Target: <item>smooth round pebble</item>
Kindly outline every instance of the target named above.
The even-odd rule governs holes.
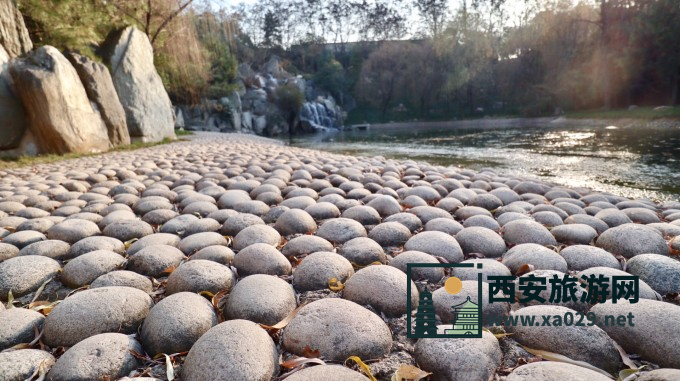
[[[243,319],[272,326],[282,320],[296,308],[296,299],[294,291],[290,284],[274,276],[260,274],[256,274],[241,279],[234,287],[230,293],[224,308],[224,314],[227,319]]]

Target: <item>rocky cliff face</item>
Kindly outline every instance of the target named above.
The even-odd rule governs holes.
[[[33,46],[26,28],[21,14],[16,7],[14,0],[0,0],[0,43],[10,57],[13,58],[29,52]]]
[[[278,57],[272,57],[259,73],[246,64],[240,64],[238,70],[238,90],[221,99],[203,100],[200,105],[189,107],[180,107],[176,108],[177,120],[176,128],[222,132],[241,132],[267,136],[277,136],[291,133],[306,132],[342,127],[343,112],[332,97],[315,88],[312,82],[286,72],[281,66]],[[293,86],[298,89],[304,100],[292,121],[284,115],[275,103],[278,89],[284,86]]]

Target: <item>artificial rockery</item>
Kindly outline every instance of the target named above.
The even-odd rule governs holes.
[[[235,132],[252,133],[265,136],[277,136],[341,128],[344,120],[344,112],[331,95],[314,85],[313,81],[307,80],[300,75],[292,75],[283,68],[279,57],[273,56],[258,72],[245,62],[239,65],[236,85],[237,89],[220,98],[204,99],[197,105],[175,107],[177,129],[220,132]],[[290,89],[300,97],[299,104],[292,102],[281,105],[281,89]],[[296,96],[288,93],[289,98]]]
[[[173,107],[154,64],[152,47],[147,36],[132,26],[111,33],[102,47],[100,57],[104,64],[73,52],[62,52],[49,45],[34,47],[21,15],[12,0],[0,0],[0,115],[4,123],[0,131],[0,157],[12,157],[24,155],[104,152],[117,146],[129,144],[133,141],[154,142],[175,138]]]

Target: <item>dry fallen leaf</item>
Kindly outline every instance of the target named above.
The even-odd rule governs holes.
[[[320,352],[318,349],[312,350],[308,344],[303,350],[303,356],[307,358],[316,358],[320,357]]]
[[[622,359],[623,363],[631,369],[636,370],[637,368],[636,364],[632,361],[623,348],[616,342],[612,340],[613,343],[615,347],[619,352]]]
[[[305,364],[311,364],[326,365],[325,362],[317,358],[298,357],[293,359],[286,361],[279,365],[287,369],[293,369],[301,366]]]
[[[490,330],[486,328],[482,327],[482,330],[488,332],[492,334],[497,338],[495,339],[500,339],[506,337],[512,336],[514,334],[510,333],[495,333]]]
[[[174,370],[172,362],[170,357],[166,354],[164,354],[165,358],[166,372],[166,374],[168,381],[174,381]]]
[[[519,277],[520,276],[527,273],[531,272],[535,270],[535,266],[531,264],[523,264],[517,271],[515,275]]]
[[[264,324],[260,324],[261,327],[265,329],[270,330],[277,331],[286,327],[290,322],[307,303],[304,303],[291,312],[288,316],[281,321],[272,326],[269,326]]]
[[[608,377],[614,379],[611,375],[605,371],[594,366],[586,362],[574,360],[570,358],[563,355],[547,351],[529,348],[529,347],[522,346],[525,350],[533,355],[542,357],[542,358],[547,360],[567,363],[583,367],[597,372]]]
[[[422,370],[414,366],[405,364],[401,364],[397,370],[392,376],[391,381],[406,381],[404,380],[418,381],[430,375],[431,373]]]
[[[31,301],[31,302],[35,302],[41,294],[48,283],[52,281],[52,278],[50,278],[43,282],[42,284],[37,290],[34,295],[34,296]]]

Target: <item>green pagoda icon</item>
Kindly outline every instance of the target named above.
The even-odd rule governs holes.
[[[453,329],[449,329],[445,330],[445,334],[450,335],[471,335],[478,334],[480,329],[479,320],[479,309],[478,305],[472,302],[468,296],[466,301],[451,307],[454,318],[451,323],[453,324]]]
[[[415,334],[419,337],[423,337],[436,336],[437,332],[436,321],[436,316],[432,299],[432,295],[426,288],[420,294],[419,304],[417,310],[415,322]]]

